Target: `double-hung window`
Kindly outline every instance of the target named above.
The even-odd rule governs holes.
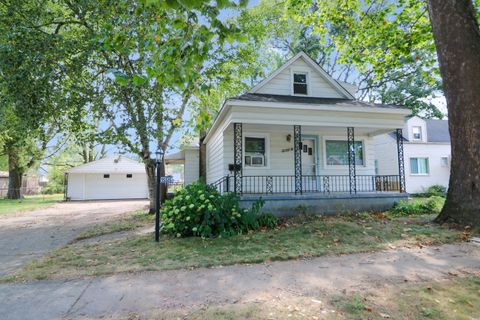
[[[422,128],[419,126],[414,126],[413,128],[412,126],[413,139],[414,141],[418,141],[422,140]]]
[[[341,140],[326,140],[326,161],[327,165],[348,165],[348,142]],[[355,155],[355,165],[364,165],[363,147],[363,143],[360,141],[355,141],[353,147],[353,151]]]
[[[298,94],[307,95],[308,92],[307,75],[306,73],[294,73],[293,76],[293,92],[294,94]]]
[[[429,165],[428,158],[410,158],[410,171],[412,175],[425,175],[429,174]]]
[[[245,157],[244,162],[246,167],[262,167],[266,166],[266,138],[260,137],[245,137]]]

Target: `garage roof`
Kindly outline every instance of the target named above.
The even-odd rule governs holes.
[[[74,167],[65,171],[65,173],[145,173],[145,168],[143,164],[136,161],[123,156],[116,156],[112,157],[108,157]]]

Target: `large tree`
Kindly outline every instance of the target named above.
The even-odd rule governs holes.
[[[77,107],[73,98],[76,96],[73,77],[78,77],[78,67],[81,66],[83,42],[81,36],[76,30],[69,27],[71,21],[65,20],[63,8],[55,1],[1,0],[0,5],[0,70],[0,153],[8,158],[9,180],[8,198],[19,198],[23,175],[40,161],[48,147],[48,143],[59,132],[68,126],[74,127],[81,126],[81,122],[68,120],[76,113]]]
[[[185,121],[185,115],[195,99],[208,89],[219,65],[229,53],[230,49],[242,35],[229,23],[220,19],[220,10],[241,8],[244,4],[227,1],[218,1],[216,7],[205,1],[107,1],[73,1],[63,0],[67,7],[71,18],[76,20],[82,28],[91,45],[90,57],[85,71],[95,76],[94,82],[101,98],[94,107],[108,122],[108,129],[103,136],[110,142],[119,145],[121,149],[138,156],[145,164],[152,210],[154,209],[155,165],[153,154],[157,149],[167,150],[171,143],[174,132],[180,128]],[[202,117],[207,114],[194,110],[197,116]],[[197,109],[203,105],[196,104]]]
[[[433,82],[442,78],[444,92],[447,102],[452,149],[451,179],[445,205],[437,220],[438,222],[453,221],[461,224],[478,226],[480,222],[480,133],[480,120],[478,110],[480,98],[480,82],[478,78],[480,71],[480,33],[478,24],[480,0],[428,0],[428,8],[426,2],[418,0],[384,1],[366,0],[348,0],[340,2],[332,0],[315,1],[311,3],[292,1],[287,2],[287,12],[311,25],[315,33],[331,38],[343,61],[351,63],[359,70],[370,69],[375,79],[381,80],[393,70],[400,68],[405,64],[418,65],[420,69],[413,67],[411,75],[420,73],[426,79]]]
[[[471,0],[428,0],[428,5],[443,83],[444,92],[447,102],[452,152],[450,183],[445,206],[435,221],[442,222],[451,221],[465,225],[480,226],[480,31],[476,13]]]
[[[440,117],[444,116],[435,105],[424,98],[435,95],[440,89],[440,82],[435,69],[435,54],[432,36],[424,32],[429,26],[425,11],[417,5],[405,10],[399,10],[402,6],[398,2],[377,1],[366,1],[366,7],[356,1],[316,1],[312,2],[272,0],[262,0],[260,4],[250,9],[245,19],[240,18],[239,22],[246,25],[252,40],[263,44],[266,55],[277,56],[280,64],[301,50],[306,52],[332,76],[337,80],[356,84],[358,88],[357,98],[380,103],[391,103],[405,105],[412,109],[413,113],[428,117]],[[393,51],[390,57],[387,53],[398,45],[400,49]]]

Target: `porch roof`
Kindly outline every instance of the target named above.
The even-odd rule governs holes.
[[[406,107],[397,105],[387,104],[378,104],[372,103],[356,100],[351,99],[331,98],[325,98],[301,96],[281,95],[265,94],[251,93],[247,93],[230,99],[229,100],[255,101],[262,102],[291,103],[305,104],[322,105],[345,107],[389,108],[390,109],[407,109]]]
[[[236,122],[247,123],[287,125],[334,126],[348,127],[347,126],[371,128],[374,134],[382,134],[404,126],[405,116],[411,114],[411,110],[401,106],[376,104],[350,99],[303,97],[295,96],[248,93],[238,97],[229,99],[224,102],[203,142],[207,144],[214,132],[218,130],[222,131],[232,123]]]

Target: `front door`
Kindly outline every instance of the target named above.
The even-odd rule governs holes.
[[[315,140],[313,139],[303,139],[302,142],[302,151],[301,149],[302,155],[301,154],[302,160],[302,175],[317,175],[316,171],[315,154],[316,154],[315,149]]]

